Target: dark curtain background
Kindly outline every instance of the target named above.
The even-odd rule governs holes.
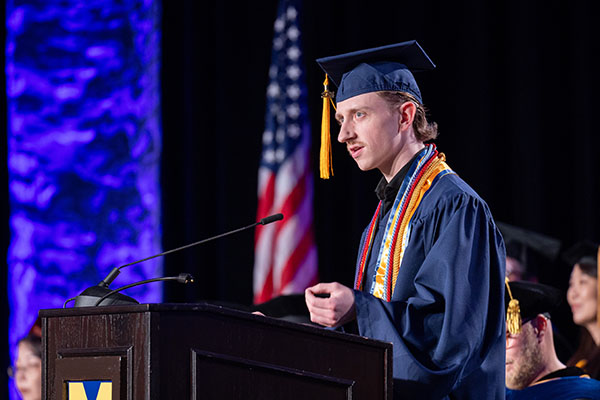
[[[487,201],[496,219],[560,239],[566,247],[583,238],[600,241],[599,211],[600,189],[597,178],[599,141],[594,122],[600,105],[596,95],[600,81],[597,72],[600,29],[592,11],[592,1],[560,1],[528,2],[509,0],[500,2],[464,1],[306,1],[301,16],[304,56],[313,125],[313,165],[317,165],[323,75],[314,58],[413,39],[417,39],[438,66],[437,70],[416,75],[432,120],[439,123],[441,134],[437,142],[452,168]],[[167,250],[248,224],[255,220],[257,181],[271,45],[277,1],[271,0],[240,2],[186,0],[163,2],[162,95],[163,153],[162,162],[163,248]],[[352,284],[358,240],[377,203],[373,190],[380,176],[377,171],[361,173],[340,144],[333,144],[334,178],[326,182],[315,177],[314,213],[321,280]],[[253,230],[164,257],[166,273],[190,272],[197,278],[197,285],[187,287],[165,284],[165,302],[190,302],[205,300],[250,304],[252,297]],[[570,268],[557,261],[540,272],[540,280],[566,289]],[[3,248],[8,246],[8,229],[5,223]],[[573,326],[564,327],[568,337],[574,337]],[[8,206],[3,199],[3,214],[8,216]],[[2,115],[6,116],[6,104],[3,96]],[[2,151],[2,162],[6,165],[6,152]],[[6,169],[2,167],[2,176],[6,183]]]
[[[488,202],[496,219],[560,239],[565,247],[583,238],[600,241],[599,212],[600,189],[596,178],[598,138],[593,122],[599,105],[596,95],[600,81],[596,73],[599,29],[592,17],[591,3],[548,1],[541,3],[510,1],[488,4],[478,1],[367,2],[347,1],[305,2],[302,30],[313,130],[313,164],[318,152],[323,74],[314,61],[318,57],[417,38],[438,66],[435,71],[416,74],[431,118],[440,125],[439,149],[446,153],[450,165]],[[277,4],[275,0],[233,5],[225,2],[165,2],[163,29],[163,211],[165,249],[241,226],[255,220],[256,188],[273,21]],[[361,232],[371,217],[377,200],[372,192],[380,176],[377,171],[361,173],[340,144],[334,144],[334,178],[329,181],[316,180],[314,205],[321,279],[352,282],[357,243]],[[220,299],[241,302],[250,302],[253,239],[251,231],[164,259],[168,270],[196,272],[200,285],[184,293],[180,288],[166,289],[170,300]],[[567,270],[541,271],[543,278],[565,286]]]
[[[438,66],[437,70],[416,75],[432,120],[438,121],[441,133],[437,143],[452,167],[487,201],[496,219],[562,240],[563,249],[584,238],[600,241],[598,166],[597,152],[599,141],[593,121],[600,104],[596,96],[600,81],[597,74],[599,29],[593,17],[591,2],[449,1],[392,2],[375,0],[369,1],[305,1],[302,30],[313,133],[313,164],[317,166],[323,74],[313,59],[416,38]],[[257,173],[260,151],[273,24],[277,4],[276,0],[256,2],[165,2],[163,25],[163,167],[162,171],[164,248],[168,249],[250,223],[255,219]],[[361,173],[342,146],[336,143],[333,152],[335,177],[329,181],[318,180],[316,168],[314,210],[321,279],[352,284],[358,240],[378,201],[372,192],[380,176],[377,171]],[[166,301],[216,300],[248,304],[252,297],[253,235],[250,231],[165,258],[167,272],[191,271],[200,282],[194,287],[167,286]],[[539,273],[541,281],[566,289],[570,268],[558,261],[547,263]],[[573,326],[564,327],[567,337],[577,336]],[[570,324],[570,316],[564,311],[565,324]]]

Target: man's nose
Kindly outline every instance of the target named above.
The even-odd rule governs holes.
[[[351,124],[345,122],[340,126],[340,130],[338,136],[338,142],[343,143],[344,143],[355,137],[355,135],[352,129],[351,128]]]

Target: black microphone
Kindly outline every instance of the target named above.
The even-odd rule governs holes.
[[[279,213],[261,219],[261,220],[250,225],[221,234],[186,245],[170,250],[151,256],[114,268],[98,285],[85,289],[80,295],[65,301],[63,308],[70,301],[75,299],[75,308],[83,305],[90,306],[95,304],[96,300],[111,291],[108,287],[120,273],[120,269],[182,250],[236,233],[252,228],[258,225],[264,225],[284,219],[283,214]],[[132,298],[124,295],[120,293],[116,293],[114,297],[114,304],[138,304],[138,302]]]
[[[265,225],[277,221],[282,220],[284,216],[280,213],[279,213],[261,219],[259,222],[260,224]]]
[[[92,306],[96,306],[103,305],[103,306],[116,304],[112,300],[113,295],[117,294],[121,291],[129,288],[144,284],[159,281],[176,281],[185,284],[194,282],[194,279],[192,275],[185,273],[181,273],[177,276],[165,277],[154,278],[141,281],[126,285],[108,292],[98,299]],[[100,304],[103,302],[104,300],[104,304]]]

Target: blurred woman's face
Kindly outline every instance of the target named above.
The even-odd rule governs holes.
[[[587,274],[582,271],[577,263],[572,271],[569,283],[569,288],[567,292],[567,300],[571,308],[573,316],[573,320],[576,324],[584,326],[596,322],[597,316],[597,278]]]
[[[15,380],[18,391],[21,393],[23,400],[41,400],[41,359],[36,355],[34,353],[31,347],[28,343],[21,342],[18,346],[18,354],[16,362]]]

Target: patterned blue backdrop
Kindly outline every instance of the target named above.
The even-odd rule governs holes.
[[[84,1],[8,0],[7,7],[6,74],[7,78],[9,191],[11,240],[8,255],[9,302],[11,311],[9,324],[11,353],[18,338],[26,334],[36,318],[38,309],[61,307],[66,299],[99,282],[114,267],[161,251],[159,167],[161,143],[159,70],[160,66],[160,0],[88,0]],[[115,288],[131,282],[161,275],[163,261],[159,258],[125,269],[111,287]],[[126,292],[141,302],[160,302],[162,293],[160,284],[149,284]]]

